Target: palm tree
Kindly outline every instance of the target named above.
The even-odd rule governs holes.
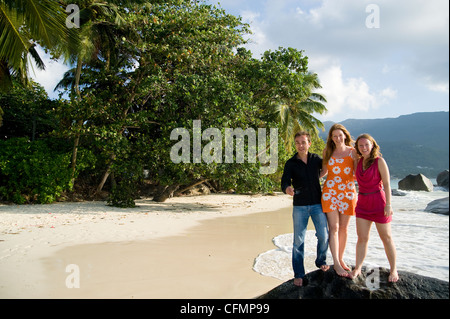
[[[65,24],[66,14],[63,7],[57,1],[49,0],[0,0],[0,91],[6,91],[11,87],[12,83],[11,78],[14,77],[20,80],[24,84],[28,84],[28,71],[29,65],[28,61],[30,56],[36,62],[36,66],[40,69],[44,69],[45,65],[35,49],[37,44],[51,51],[54,55],[58,57],[67,52],[67,49],[71,47],[69,44],[73,39],[73,35]]]
[[[76,53],[71,56],[72,62],[76,65],[74,69],[68,71],[55,89],[59,87],[70,86],[72,90],[73,103],[80,103],[82,99],[80,88],[80,81],[83,65],[96,62],[101,57],[106,60],[106,68],[108,69],[111,63],[111,60],[117,53],[115,49],[115,42],[118,38],[117,33],[118,28],[125,25],[125,21],[119,11],[119,7],[115,2],[123,4],[128,3],[132,3],[132,1],[110,1],[90,0],[80,11],[80,28],[78,31],[78,37],[79,45]],[[74,140],[71,163],[72,177],[72,183],[74,183],[74,179],[76,167],[77,155],[81,135],[79,132],[85,119],[78,119],[76,126],[76,134]]]
[[[316,73],[307,73],[304,78],[304,85],[307,93],[302,100],[278,105],[278,112],[281,125],[281,132],[285,145],[286,150],[289,152],[293,149],[294,143],[294,137],[295,133],[302,130],[309,130],[313,136],[318,136],[318,128],[324,129],[323,123],[311,114],[316,113],[323,114],[327,110],[323,103],[327,102],[325,97],[321,94],[312,91],[323,87],[319,83],[318,77]]]

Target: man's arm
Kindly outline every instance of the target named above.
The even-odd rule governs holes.
[[[284,193],[293,196],[294,194],[294,189],[291,185],[292,177],[292,167],[289,162],[286,162],[281,180],[281,188],[283,192]]]

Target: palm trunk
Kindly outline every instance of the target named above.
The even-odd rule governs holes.
[[[97,185],[96,193],[98,193],[102,190],[104,185],[106,182],[108,178],[111,173],[111,165],[109,165],[98,186]]]
[[[115,154],[112,154],[110,158],[110,163],[107,168],[107,169],[102,178],[98,186],[97,187],[96,193],[100,192],[103,188],[103,187],[107,180],[111,172],[111,166],[115,159]],[[136,92],[134,92],[131,97],[129,105],[130,105],[123,113],[123,118],[126,118],[128,111],[129,111],[132,104],[136,95]],[[125,127],[123,127],[118,135],[123,134]]]
[[[77,153],[80,140],[80,132],[78,131],[75,136],[71,162],[71,177],[72,185],[74,185],[75,181],[76,162],[77,160]],[[77,103],[81,102],[81,94],[79,88],[79,84],[82,66],[82,62],[81,57],[78,57],[77,64],[74,87],[76,92],[77,98]],[[83,120],[79,120],[76,125],[78,129],[82,126]]]
[[[97,185],[96,193],[98,193],[102,190],[104,185],[106,182],[108,178],[111,173],[111,167],[114,162],[115,158],[115,154],[112,154],[110,158],[110,163],[107,168],[106,171],[103,176],[98,186]]]

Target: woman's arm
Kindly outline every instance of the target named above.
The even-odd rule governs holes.
[[[359,157],[355,148],[353,148],[351,154],[351,156],[353,160],[353,175],[355,176],[357,168]]]
[[[378,161],[378,167],[381,177],[385,193],[386,201],[385,212],[385,216],[389,216],[393,214],[393,210],[391,204],[391,194],[390,179],[390,175],[389,170],[387,164],[384,159],[380,157]]]
[[[327,162],[325,160],[326,149],[323,150],[322,163],[322,167],[319,177],[320,178],[324,177],[328,173],[327,168]]]

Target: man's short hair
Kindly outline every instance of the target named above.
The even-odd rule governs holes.
[[[305,131],[302,131],[298,132],[295,134],[294,141],[297,137],[305,135],[306,137],[307,135],[308,142],[311,143],[311,137],[309,132]]]

